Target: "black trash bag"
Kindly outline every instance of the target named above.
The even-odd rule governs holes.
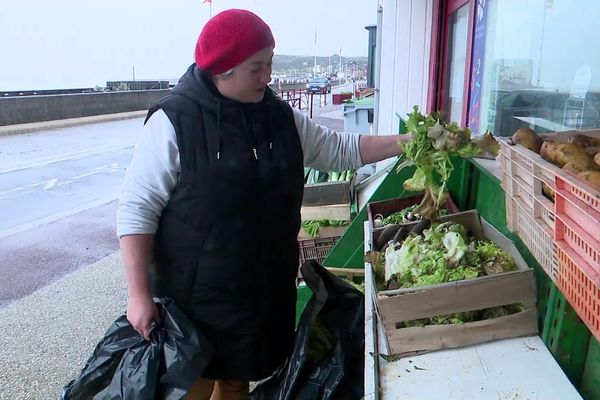
[[[259,383],[249,396],[253,400],[315,400],[342,399],[347,400],[362,399],[364,395],[364,295],[360,291],[328,271],[312,259],[302,265],[301,270],[304,280],[314,294],[303,311],[295,336],[293,353],[284,364],[274,375]]]
[[[152,400],[156,399],[177,400],[182,399],[195,381],[202,375],[212,356],[212,347],[196,328],[171,299],[157,298],[155,300],[161,314],[161,323],[154,326],[150,334],[152,341],[147,341],[134,330],[124,314],[113,323],[97,346],[78,377],[63,388],[61,399],[66,400],[100,399],[105,400]]]

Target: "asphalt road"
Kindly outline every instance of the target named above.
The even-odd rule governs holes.
[[[115,230],[116,201],[123,176],[132,156],[135,143],[140,132],[143,120],[139,118],[44,131],[23,135],[0,137],[0,270],[3,278],[0,282],[0,308],[58,279],[71,271],[91,264],[116,251],[118,246]]]
[[[26,224],[36,222],[54,215],[67,213],[87,207],[92,203],[105,200],[106,202],[117,198],[120,184],[124,173],[132,157],[133,147],[126,147],[107,152],[91,154],[84,157],[55,162],[5,173],[0,181],[0,238],[4,230],[9,232]]]

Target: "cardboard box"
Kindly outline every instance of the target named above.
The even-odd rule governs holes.
[[[390,351],[394,355],[406,356],[444,349],[460,347],[488,341],[536,334],[538,331],[534,272],[525,262],[513,243],[480,217],[477,211],[473,210],[445,217],[444,219],[455,221],[465,226],[476,238],[489,240],[497,244],[512,256],[518,270],[466,280],[420,287],[381,291],[377,295],[377,303],[379,314],[383,323]],[[401,327],[402,322],[431,317],[506,305],[520,303],[524,305],[524,310],[518,313],[492,319],[453,325],[430,325],[422,327]]]

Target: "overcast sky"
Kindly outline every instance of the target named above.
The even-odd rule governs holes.
[[[209,17],[210,5],[199,0],[108,0],[98,1],[64,0],[21,0],[3,2],[0,18],[0,90],[44,89],[103,86],[107,80],[131,80],[134,66],[136,79],[164,79],[179,77],[193,60],[194,45],[200,30]],[[317,52],[321,57],[337,53],[341,47],[343,56],[367,56],[368,33],[363,27],[376,23],[376,0],[214,0],[212,6],[213,15],[227,8],[245,8],[257,13],[270,25],[275,37],[277,54],[298,55],[315,55],[315,26],[318,26]]]

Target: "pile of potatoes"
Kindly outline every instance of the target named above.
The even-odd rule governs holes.
[[[585,181],[591,186],[600,190],[600,138],[595,138],[581,134],[573,136],[569,139],[568,143],[561,143],[550,140],[546,140],[536,134],[532,129],[526,128],[520,128],[513,135],[511,139],[512,143],[516,145],[521,145],[537,153],[544,159],[552,163],[566,171],[579,177]],[[554,200],[554,194],[549,187],[544,187],[544,192]]]

